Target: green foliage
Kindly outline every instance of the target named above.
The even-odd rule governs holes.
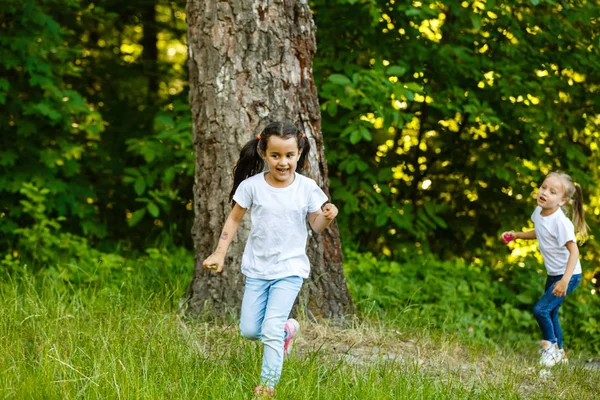
[[[61,223],[65,220],[64,216],[54,219],[47,217],[48,189],[40,189],[33,185],[25,183],[21,191],[24,197],[21,203],[24,214],[30,218],[31,224],[24,228],[20,228],[15,231],[17,239],[16,250],[12,253],[6,254],[0,264],[0,271],[14,275],[29,271],[53,281],[64,282],[77,287],[119,287],[125,284],[160,288],[165,285],[173,284],[175,278],[185,271],[189,274],[193,259],[189,252],[181,248],[147,248],[143,254],[130,253],[129,257],[113,253],[106,253],[93,248],[86,239],[61,230]]]
[[[166,2],[162,0],[127,3],[107,1],[100,4],[68,0],[41,1],[3,2],[0,8],[3,14],[0,57],[0,103],[7,109],[0,117],[0,130],[5,146],[0,157],[0,249],[12,249],[15,241],[14,230],[28,223],[19,204],[19,191],[25,181],[50,190],[46,206],[49,217],[67,217],[62,222],[63,229],[110,248],[117,242],[126,240],[138,248],[173,241],[190,246],[190,206],[193,166],[191,149],[191,127],[189,111],[181,106],[186,99],[185,38],[184,1]],[[135,185],[129,185],[130,174],[138,174]],[[141,205],[147,218],[142,219]]]
[[[0,115],[0,134],[3,144],[0,160],[0,226],[1,248],[11,239],[14,229],[23,224],[22,215],[24,211],[18,205],[19,191],[25,182],[33,182],[39,186],[45,186],[53,195],[45,205],[48,211],[57,215],[75,215],[79,221],[88,220],[83,231],[94,231],[98,236],[103,234],[102,228],[94,225],[95,207],[86,200],[96,198],[96,189],[90,185],[87,166],[97,160],[96,153],[104,127],[101,114],[90,105],[80,91],[71,89],[70,81],[80,76],[82,71],[74,60],[84,52],[80,46],[72,46],[67,43],[72,34],[47,12],[49,8],[61,6],[73,13],[78,11],[79,3],[72,1],[48,1],[43,4],[30,0],[21,2],[11,1],[2,3],[0,10],[3,16],[0,40],[0,102],[3,106],[3,111]]]
[[[149,246],[165,246],[174,243],[191,247],[190,231],[193,220],[190,208],[193,168],[191,149],[191,127],[189,109],[183,111],[180,104],[187,103],[187,85],[184,1],[151,0],[140,2],[128,2],[108,1],[90,8],[96,15],[86,11],[80,19],[68,20],[69,26],[80,34],[82,44],[90,53],[82,65],[88,79],[75,82],[79,87],[88,88],[92,85],[94,89],[87,92],[90,100],[102,110],[107,126],[100,147],[101,158],[95,166],[98,179],[94,184],[99,193],[96,203],[103,216],[102,221],[109,235],[102,245],[108,248],[114,247],[115,243],[126,240],[139,250]]]
[[[475,2],[467,4],[458,1],[409,3],[368,0],[327,2],[313,1],[319,46],[314,71],[320,96],[333,200],[342,207],[338,219],[346,245],[376,252],[394,253],[406,242],[419,242],[422,248],[445,257],[487,256],[490,239],[501,230],[523,224],[530,212],[533,187],[548,169],[565,168],[583,186],[593,210],[598,203],[596,160],[597,116],[599,103],[596,97],[598,56],[595,9],[588,3]],[[18,192],[25,181],[50,189],[48,215],[66,217],[62,228],[109,249],[125,239],[138,248],[173,241],[190,247],[192,172],[190,115],[185,106],[187,93],[184,1],[157,0],[125,3],[112,0],[100,4],[67,0],[10,2],[3,2],[0,68],[0,101],[6,110],[0,117],[0,134],[6,144],[0,156],[0,248],[13,249],[15,228],[25,226]]]
[[[479,342],[512,342],[541,340],[538,326],[531,310],[543,291],[545,280],[545,273],[534,259],[528,260],[524,267],[494,268],[481,262],[443,261],[431,256],[420,256],[408,249],[402,262],[378,258],[370,253],[346,252],[345,272],[353,298],[362,311],[380,313],[389,317],[396,315],[416,326],[433,327]],[[600,318],[600,296],[592,294],[593,284],[584,278],[581,284],[566,300],[561,310],[561,322],[567,347],[573,347],[594,354],[600,352],[600,328],[596,323]]]
[[[315,62],[315,78],[319,91],[333,200],[342,207],[338,219],[345,245],[380,253],[396,254],[405,242],[416,243],[443,257],[489,257],[490,242],[502,230],[525,226],[534,204],[531,199],[539,182],[549,170],[560,169],[569,173],[583,186],[589,208],[597,212],[600,201],[597,182],[598,136],[600,50],[598,42],[597,7],[591,3],[568,1],[558,3],[519,1],[469,2],[457,1],[394,2],[374,0],[328,2],[319,0],[313,2],[319,47]],[[594,215],[589,222],[595,232],[597,225]]]
[[[130,167],[125,169],[124,182],[132,185],[137,196],[137,201],[143,205],[133,212],[128,222],[130,226],[135,226],[146,216],[153,220],[158,218],[162,221],[173,224],[173,229],[177,228],[177,218],[172,214],[175,207],[187,204],[187,199],[181,197],[179,190],[191,187],[194,173],[194,153],[190,136],[192,125],[189,106],[178,100],[170,106],[171,110],[166,110],[157,114],[154,124],[154,129],[156,133],[152,136],[138,139],[128,139],[126,142],[130,153],[144,159],[140,167]],[[171,234],[177,234],[171,230]]]
[[[24,183],[20,192],[26,198],[20,201],[23,213],[31,217],[32,224],[23,228],[19,228],[14,231],[18,239],[17,246],[25,257],[30,260],[36,270],[51,266],[53,260],[66,252],[68,258],[82,255],[81,251],[88,248],[84,240],[67,233],[60,232],[60,223],[66,219],[62,217],[51,219],[46,216],[47,210],[45,205],[50,189],[40,189],[29,183]]]

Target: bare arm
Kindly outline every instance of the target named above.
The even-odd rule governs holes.
[[[203,263],[203,269],[209,269],[216,270],[216,272],[221,272],[223,268],[224,260],[227,250],[233,239],[246,212],[247,209],[240,207],[236,202],[225,223],[216,248],[215,252],[205,259]]]
[[[536,235],[535,230],[533,230],[525,232],[517,232],[510,230],[512,231],[507,231],[502,233],[501,236],[502,240],[506,243],[516,239],[532,239],[530,240],[536,239]]]
[[[561,297],[566,296],[567,289],[572,276],[578,261],[579,256],[579,252],[577,244],[573,241],[570,241],[565,245],[569,251],[569,257],[567,262],[567,266],[564,274],[560,281],[555,284],[552,294],[556,296]]]
[[[309,214],[308,218],[311,228],[317,233],[319,233],[326,229],[331,223],[338,213],[338,210],[336,206],[328,202],[323,208],[323,209]]]
[[[535,230],[530,230],[532,231],[520,232],[514,232],[514,237],[518,239],[520,239],[531,240],[536,239],[536,234]]]

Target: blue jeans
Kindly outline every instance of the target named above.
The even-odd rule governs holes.
[[[303,282],[302,278],[298,276],[292,276],[273,280],[266,280],[247,277],[241,310],[240,329],[242,337],[254,340],[261,340],[264,346],[261,374],[261,383],[273,388],[280,378],[283,362],[283,346],[285,338],[284,327]]]
[[[552,294],[555,283],[562,279],[563,274],[558,276],[548,276],[545,287],[545,291],[542,297],[534,306],[533,311],[535,317],[542,332],[543,339],[553,343],[557,343],[559,348],[563,348],[563,338],[561,329],[558,318],[559,309],[566,297],[558,297]],[[571,293],[578,285],[581,279],[581,274],[577,274],[572,276],[568,285],[567,295]]]

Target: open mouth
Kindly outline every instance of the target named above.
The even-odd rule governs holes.
[[[540,201],[545,202],[546,200],[547,199],[543,196],[540,196],[539,199]]]

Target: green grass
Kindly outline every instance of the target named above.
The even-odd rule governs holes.
[[[37,399],[250,399],[253,387],[258,383],[262,350],[259,344],[240,338],[235,321],[216,325],[182,319],[177,306],[185,290],[185,283],[153,292],[147,289],[123,287],[119,289],[98,288],[76,289],[58,283],[34,281],[31,277],[14,280],[7,279],[0,286],[0,398]],[[493,348],[464,342],[438,331],[416,328],[413,321],[389,321],[373,319],[350,321],[345,329],[302,321],[303,329],[294,355],[285,362],[281,382],[277,388],[277,399],[516,399],[523,398],[556,399],[591,399],[597,397],[600,372],[585,368],[585,361],[570,353],[571,365],[554,368],[549,379],[540,378],[536,365],[537,355],[534,342]]]

